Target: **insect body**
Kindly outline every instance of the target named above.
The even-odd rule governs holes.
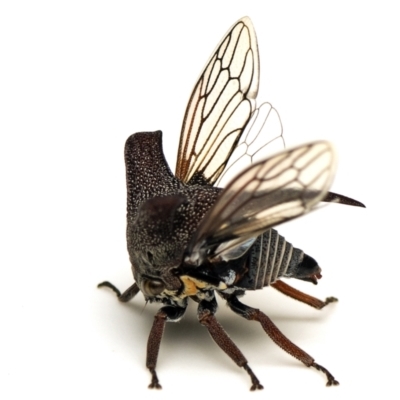
[[[315,260],[290,244],[272,228],[278,224],[306,213],[322,200],[362,206],[358,201],[328,191],[335,172],[335,155],[329,142],[313,142],[252,163],[222,189],[214,185],[233,162],[248,156],[251,161],[261,146],[252,150],[252,133],[244,131],[254,115],[268,105],[255,108],[259,76],[259,63],[255,33],[249,18],[243,18],[232,27],[212,55],[193,91],[185,115],[178,154],[176,174],[172,173],[163,155],[161,131],[133,134],[126,142],[125,153],[128,198],[127,213],[127,243],[135,283],[122,294],[110,282],[102,282],[99,286],[108,286],[116,292],[120,301],[127,302],[141,290],[147,301],[163,303],[163,307],[157,313],[149,336],[147,352],[147,366],[152,376],[149,388],[160,388],[155,366],[166,321],[178,321],[184,314],[190,298],[198,303],[198,319],[208,330],[215,341],[228,356],[248,373],[252,382],[251,390],[262,389],[261,384],[249,366],[246,359],[215,318],[217,308],[216,293],[224,299],[232,310],[248,320],[258,321],[266,332],[279,346],[309,367],[313,367],[325,373],[328,386],[338,384],[330,372],[285,337],[265,314],[240,302],[238,298],[248,290],[257,290],[269,285],[294,298],[319,309],[336,299],[319,300],[288,286],[280,278],[295,278],[316,283],[321,277],[321,270]],[[231,161],[232,153],[243,146],[245,150]]]

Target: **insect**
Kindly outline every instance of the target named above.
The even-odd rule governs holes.
[[[262,130],[247,129],[256,121],[266,123],[273,109],[267,102],[257,109],[255,103],[259,81],[259,62],[256,36],[250,19],[245,17],[235,23],[217,46],[194,88],[187,107],[182,128],[175,176],[171,171],[162,152],[162,131],[136,133],[128,138],[125,147],[127,190],[127,245],[135,283],[122,293],[109,282],[100,283],[98,287],[110,287],[122,302],[130,301],[140,290],[147,301],[161,303],[163,307],[157,312],[148,340],[146,365],[151,374],[150,388],[161,388],[156,371],[157,358],[166,322],[177,322],[184,314],[190,298],[198,303],[198,319],[222,350],[251,377],[251,390],[263,388],[244,356],[216,319],[217,303],[216,294],[223,298],[233,311],[248,320],[258,321],[267,334],[284,350],[305,364],[326,374],[327,386],[339,384],[331,373],[288,339],[263,312],[246,305],[239,300],[246,290],[257,290],[269,285],[295,299],[319,309],[336,300],[332,297],[322,301],[299,291],[284,283],[280,278],[295,278],[316,284],[321,277],[321,270],[316,261],[301,250],[294,247],[272,228],[276,225],[307,213],[321,201],[330,201],[359,206],[364,206],[355,200],[329,191],[335,170],[335,155],[331,145],[323,141],[309,143],[257,161],[252,160],[270,139],[264,138]],[[251,163],[222,189],[215,184],[233,164],[247,158]],[[261,140],[261,145],[254,146],[255,137]]]

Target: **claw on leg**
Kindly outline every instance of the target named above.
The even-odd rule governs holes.
[[[251,369],[248,365],[249,364],[246,364],[242,366],[250,376],[251,377],[252,385],[250,389],[252,391],[258,390],[262,390],[263,388],[263,387]]]
[[[153,388],[158,389],[162,389],[162,387],[159,382],[155,369],[151,368],[149,368],[150,372],[152,376],[151,382],[148,387],[148,388],[153,389]]]
[[[324,367],[314,362],[313,363],[311,366],[324,373],[325,373],[326,376],[328,380],[327,381],[326,386],[334,386],[339,385],[339,383],[328,370]]]
[[[332,297],[327,297],[325,300],[325,305],[335,302],[338,302],[338,298]]]

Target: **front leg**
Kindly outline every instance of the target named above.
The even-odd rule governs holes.
[[[176,322],[180,320],[186,311],[186,307],[165,306],[158,311],[155,317],[148,340],[146,365],[152,376],[151,382],[148,387],[151,388],[161,389],[162,388],[160,384],[155,370],[157,362],[160,345],[166,322]]]
[[[114,291],[114,292],[117,296],[119,301],[122,302],[127,302],[137,295],[136,294],[140,291],[140,290],[137,284],[135,283],[131,286],[123,293],[121,294],[120,290],[115,286],[109,282],[105,281],[97,285],[98,288],[105,287],[107,287]]]
[[[199,303],[198,312],[198,316],[199,322],[207,328],[211,336],[218,345],[239,367],[243,367],[250,376],[252,383],[251,390],[253,391],[257,389],[263,389],[263,387],[249,366],[247,360],[239,349],[225,331],[216,319],[214,315],[217,308],[217,303],[215,297],[211,301],[203,300]]]
[[[301,349],[288,339],[276,326],[271,319],[259,310],[248,306],[240,302],[236,296],[233,295],[224,297],[227,301],[228,306],[235,312],[248,320],[253,320],[259,322],[264,330],[273,341],[280,347],[288,353],[303,363],[308,367],[312,367],[324,373],[327,378],[326,386],[338,385],[339,383],[328,370],[319,364],[315,363],[314,358]]]

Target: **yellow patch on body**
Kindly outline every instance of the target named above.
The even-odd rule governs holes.
[[[197,279],[195,278],[184,275],[180,277],[180,278],[184,285],[184,289],[181,294],[182,297],[184,297],[196,295],[199,289],[218,289],[223,290],[227,288],[226,284],[222,282],[217,286],[219,287],[212,286],[208,283]]]

